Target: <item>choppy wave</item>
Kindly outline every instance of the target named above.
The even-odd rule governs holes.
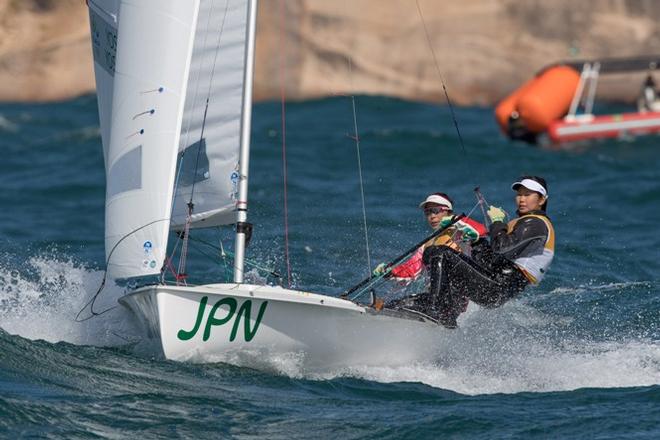
[[[433,362],[393,367],[373,365],[349,365],[339,368],[307,368],[305,353],[284,353],[261,360],[258,367],[297,379],[327,380],[342,377],[351,377],[384,383],[399,382],[419,382],[432,387],[470,395],[500,393],[564,391],[582,388],[607,388],[655,385],[660,383],[660,345],[657,341],[641,339],[594,341],[570,333],[570,318],[544,314],[523,301],[509,304],[499,310],[486,310],[472,304],[460,321],[460,329],[445,334],[438,347],[427,347],[436,353]],[[76,315],[98,288],[103,273],[68,260],[38,255],[29,259],[21,269],[0,266],[0,326],[7,332],[27,339],[95,346],[122,345],[139,339],[140,335],[127,310],[120,307],[93,319],[80,323],[73,321]],[[98,311],[112,306],[123,290],[110,286],[96,305]],[[253,358],[237,356],[223,361],[254,367]],[[598,288],[625,288],[631,284],[602,286]],[[568,288],[556,288],[556,292],[565,292]]]
[[[428,348],[437,352],[434,362],[395,367],[367,365],[356,365],[331,371],[304,372],[302,358],[293,356],[275,360],[275,365],[281,373],[298,377],[325,379],[348,376],[385,383],[398,382],[419,382],[433,387],[469,395],[504,393],[563,391],[585,388],[609,388],[660,385],[660,342],[648,339],[632,339],[601,342],[582,338],[571,334],[567,328],[570,318],[559,319],[541,313],[526,304],[510,304],[496,311],[481,309],[473,303],[460,321],[459,329],[449,333],[439,347]]]
[[[550,184],[550,214],[557,231],[556,259],[540,287],[494,311],[472,307],[460,320],[461,327],[428,348],[432,361],[396,367],[378,365],[310,366],[304,353],[285,353],[265,359],[258,365],[239,357],[212,364],[172,363],[142,351],[131,317],[122,307],[80,324],[73,319],[99,287],[103,274],[93,262],[103,262],[104,162],[94,97],[86,97],[66,103],[0,106],[0,187],[0,414],[0,437],[129,437],[140,431],[148,437],[392,438],[478,437],[657,438],[660,361],[660,291],[657,226],[660,195],[660,157],[655,136],[623,144],[612,139],[575,152],[535,149],[503,140],[488,108],[455,108],[465,148],[460,147],[448,108],[366,96],[359,99],[359,124],[368,234],[364,234],[354,142],[344,136],[353,129],[353,119],[345,98],[287,105],[288,223],[293,284],[306,291],[339,292],[368,273],[365,235],[370,239],[371,263],[387,261],[428,233],[416,204],[432,191],[450,192],[458,212],[469,212],[474,203],[474,186],[480,186],[488,201],[512,212],[510,182],[524,172],[545,176]],[[265,103],[254,106],[250,187],[250,221],[256,225],[248,256],[281,273],[285,273],[279,103]],[[190,252],[191,275],[221,280],[222,268]],[[113,307],[124,289],[107,284],[94,309]],[[50,253],[34,250],[57,245],[71,251]]]
[[[597,291],[600,292],[610,292],[614,291],[616,292],[627,289],[640,288],[651,288],[654,283],[650,281],[633,281],[629,282],[625,282],[601,284],[592,284],[580,285],[576,287],[559,287],[552,290],[549,294],[572,294]]]
[[[0,115],[0,131],[8,132],[13,133],[17,132],[19,128],[18,124],[15,123],[10,120],[1,114]]]
[[[126,336],[137,334],[124,310],[117,306],[116,300],[123,290],[117,286],[106,286],[95,305],[96,313],[113,308],[98,317],[82,322],[76,322],[75,318],[84,307],[79,319],[88,318],[90,311],[85,306],[96,292],[102,280],[103,271],[88,268],[70,259],[61,259],[47,255],[40,255],[29,258],[18,267],[13,267],[7,262],[0,264],[0,328],[11,334],[15,334],[33,340],[41,339],[51,342],[68,342],[73,344],[102,346],[126,343]]]

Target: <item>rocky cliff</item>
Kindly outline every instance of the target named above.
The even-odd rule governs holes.
[[[604,57],[660,53],[660,2],[649,0],[467,0],[460,1],[418,0],[430,39],[429,45],[415,0],[262,0],[260,4],[255,79],[255,99],[279,98],[282,77],[287,99],[302,99],[348,92],[389,95],[418,100],[444,101],[440,78],[441,74],[452,98],[461,104],[491,104],[531,77],[541,66],[560,59]],[[0,99],[7,101],[48,100],[61,99],[92,91],[94,86],[87,11],[84,0],[0,0]],[[638,78],[617,77],[601,82],[600,93],[608,98],[631,99],[638,90]]]

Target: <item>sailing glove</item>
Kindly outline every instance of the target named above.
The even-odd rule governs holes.
[[[504,222],[505,219],[507,215],[505,211],[502,208],[493,206],[491,205],[488,210],[487,213],[492,222]]]
[[[455,217],[453,216],[446,216],[442,218],[438,226],[439,229],[445,228],[451,224]]]
[[[457,220],[451,227],[461,232],[460,237],[461,241],[467,241],[471,242],[475,241],[479,238],[479,234],[477,230],[471,225],[461,220]],[[439,226],[439,228],[444,228],[450,225],[456,218],[455,216],[446,216],[441,219]]]
[[[387,265],[384,263],[379,263],[372,272],[373,276],[381,276],[386,273],[387,269]]]

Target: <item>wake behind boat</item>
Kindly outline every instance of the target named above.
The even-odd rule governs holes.
[[[302,353],[312,362],[343,364],[361,363],[398,364],[425,359],[431,354],[432,340],[443,334],[434,320],[420,313],[361,305],[346,299],[270,286],[258,286],[244,283],[245,249],[253,226],[247,222],[249,157],[254,49],[257,1],[176,0],[144,0],[138,3],[120,0],[89,0],[89,7],[100,120],[106,170],[106,246],[107,278],[129,280],[159,277],[160,282],[137,289],[118,300],[135,315],[149,340],[155,342],[166,358],[176,360],[211,361]],[[188,286],[186,268],[188,242],[192,229],[235,224],[234,283]],[[169,254],[167,250],[170,230],[177,233]],[[167,285],[165,275],[171,270],[176,285]],[[173,266],[173,253],[179,253],[178,269]]]

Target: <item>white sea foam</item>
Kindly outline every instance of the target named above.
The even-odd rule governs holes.
[[[126,311],[119,307],[92,319],[82,322],[75,322],[76,315],[96,292],[102,280],[103,272],[87,268],[70,260],[63,260],[49,256],[36,256],[29,259],[20,270],[4,265],[0,267],[0,327],[11,334],[16,334],[29,339],[41,339],[51,342],[67,342],[75,344],[104,346],[126,344],[126,339],[137,334]],[[95,311],[99,312],[118,305],[116,300],[122,292],[120,288],[108,283],[95,304]],[[89,307],[81,314],[80,319],[89,316]]]
[[[433,349],[436,353],[433,361],[395,366],[377,365],[353,365],[310,368],[304,353],[292,353],[266,357],[262,354],[239,353],[219,359],[202,359],[206,361],[221,361],[264,369],[291,377],[323,380],[348,376],[386,383],[397,382],[416,382],[469,395],[499,393],[562,391],[588,387],[615,387],[646,386],[660,383],[660,341],[641,338],[611,341],[594,341],[582,339],[568,331],[571,318],[546,315],[523,301],[514,301],[499,309],[485,310],[472,304],[459,321],[460,327],[455,331],[440,330],[444,335]],[[52,342],[65,341],[70,343],[101,346],[122,344],[139,335],[129,312],[121,307],[83,323],[74,322],[75,315],[96,291],[104,273],[66,260],[38,256],[30,259],[20,270],[0,266],[0,326],[7,332],[31,339],[42,339]],[[114,305],[123,291],[118,286],[107,286],[96,305],[97,311]]]
[[[615,291],[619,291],[627,289],[643,287],[651,288],[653,283],[646,281],[633,281],[629,282],[624,282],[601,284],[597,285],[587,284],[574,287],[559,287],[552,290],[549,294],[571,294],[588,292],[593,291],[604,292]]]
[[[472,304],[459,322],[459,329],[452,331],[437,329],[444,335],[436,340],[435,355],[431,361],[397,365],[381,363],[323,366],[309,358],[309,353],[294,353],[275,355],[263,353],[224,353],[221,358],[213,359],[203,356],[195,361],[226,362],[271,371],[298,379],[327,380],[339,377],[352,377],[385,383],[402,382],[419,382],[433,387],[470,395],[502,393],[566,391],[581,388],[610,388],[654,385],[660,383],[660,342],[643,338],[612,341],[592,341],[572,334],[569,329],[571,318],[545,315],[529,305],[519,301],[495,310],[486,310]],[[428,346],[428,340],[410,340],[410,345]],[[391,353],[392,358],[396,359],[397,353]]]
[[[18,125],[11,121],[1,114],[0,115],[0,131],[10,132],[12,133],[17,132],[19,128]]]
[[[563,391],[591,387],[601,388],[647,386],[660,383],[660,345],[652,342],[630,342],[624,344],[618,343],[581,344],[577,347],[566,347],[566,351],[547,350],[542,347],[532,347],[522,343],[518,355],[492,353],[486,362],[483,358],[475,361],[466,355],[463,359],[445,364],[440,360],[435,364],[419,364],[395,368],[379,367],[357,368],[341,373],[379,382],[419,382],[435,387],[470,395],[500,393]]]
[[[437,354],[434,361],[401,366],[356,365],[325,371],[291,372],[292,363],[286,363],[281,370],[287,374],[323,380],[344,376],[354,377],[386,383],[397,382],[419,382],[434,387],[470,395],[500,393],[564,391],[590,387],[605,388],[655,385],[660,383],[660,341],[637,340],[602,342],[582,340],[562,330],[570,319],[559,320],[555,317],[546,316],[524,303],[514,302],[496,310],[483,310],[473,304],[459,322],[460,328],[447,334],[440,345],[435,347]]]

